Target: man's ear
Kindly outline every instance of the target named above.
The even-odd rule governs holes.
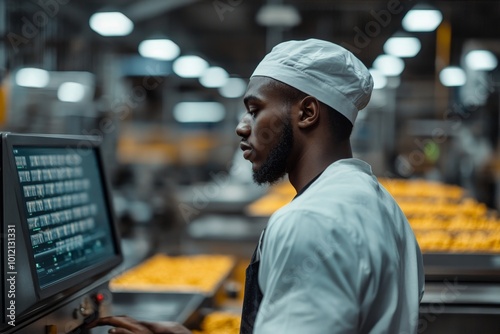
[[[310,96],[306,96],[305,98],[300,101],[299,108],[300,108],[299,113],[298,124],[297,122],[298,127],[303,129],[311,127],[315,125],[319,122],[320,112],[320,102],[314,97]]]

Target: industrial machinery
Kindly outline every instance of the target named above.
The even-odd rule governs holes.
[[[107,275],[122,262],[122,253],[112,208],[109,188],[107,184],[98,141],[92,138],[79,136],[57,136],[2,133],[1,138],[1,226],[2,230],[1,247],[1,306],[0,333],[87,333],[86,324],[109,312],[111,295],[107,287]]]

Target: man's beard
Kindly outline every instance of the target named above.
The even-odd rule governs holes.
[[[290,118],[288,118],[285,123],[282,133],[280,136],[280,140],[273,149],[272,148],[267,159],[259,169],[253,172],[253,178],[254,182],[260,185],[267,183],[272,184],[281,179],[287,173],[286,167],[289,156],[292,149],[293,141],[293,135]]]

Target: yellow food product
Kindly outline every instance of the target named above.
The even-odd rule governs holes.
[[[443,184],[439,182],[420,179],[410,180],[391,178],[379,178],[379,182],[394,196],[408,197],[433,198],[442,198],[450,200],[459,200],[464,196],[465,190],[459,186]]]
[[[194,329],[193,334],[238,334],[240,330],[241,316],[233,313],[225,312],[214,312],[207,315],[204,319],[201,324],[201,331],[195,330]]]
[[[381,179],[380,181],[396,200],[407,217],[414,231],[418,242],[423,252],[458,252],[462,253],[473,252],[487,253],[498,252],[500,248],[500,221],[488,211],[486,205],[471,198],[465,197],[465,190],[460,187],[422,180]]]
[[[115,290],[176,291],[190,291],[207,293],[213,291],[221,281],[227,275],[234,265],[234,258],[224,255],[203,255],[181,256],[172,257],[162,254],[157,254],[135,267],[114,278],[110,282],[110,289]]]
[[[449,249],[452,243],[452,235],[451,235],[445,231],[435,230],[433,231],[415,231],[416,238],[420,246],[423,251],[440,251]]]
[[[485,253],[500,252],[500,220],[496,212],[491,212],[486,205],[466,196],[466,190],[458,186],[420,179],[411,180],[386,178],[379,178],[380,182],[396,200],[409,221],[416,235],[419,244],[423,252],[478,252]],[[296,192],[289,183],[283,183],[271,187],[269,193],[253,203],[246,209],[250,215],[270,215],[282,206],[291,201]]]

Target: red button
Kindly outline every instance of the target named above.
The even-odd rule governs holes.
[[[104,296],[105,295],[101,293],[97,293],[95,296],[95,301],[99,304],[103,302],[105,298]]]

